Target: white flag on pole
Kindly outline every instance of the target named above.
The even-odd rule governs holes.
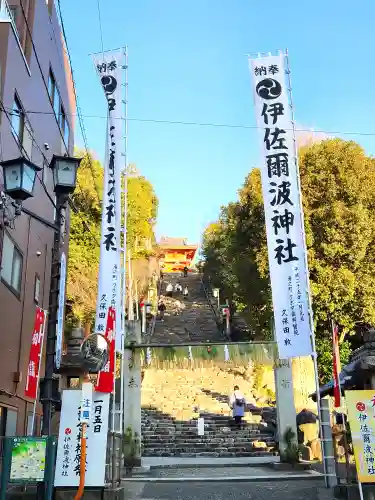
[[[291,112],[285,75],[284,54],[250,59],[250,67],[253,84],[253,92],[257,125],[261,132],[263,160],[261,170],[268,252],[276,337],[280,359],[312,355],[311,330],[309,318],[308,273],[305,257],[304,230],[303,232],[298,173],[293,137]]]
[[[96,333],[104,334],[105,332],[108,310],[110,306],[116,308],[116,317],[121,317],[120,311],[121,303],[121,284],[120,264],[121,244],[120,240],[121,218],[121,172],[122,158],[121,154],[122,132],[122,95],[121,91],[123,59],[123,50],[119,49],[92,56],[107,100],[107,111],[108,117],[107,126],[106,151],[104,169],[104,184],[100,255],[98,295],[95,328]],[[121,322],[116,320],[116,350],[121,349]]]

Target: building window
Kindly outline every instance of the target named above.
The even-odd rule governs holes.
[[[60,98],[56,83],[56,81],[53,74],[51,70],[50,69],[48,87],[49,92],[49,96],[57,119],[59,118],[60,108]]]
[[[9,436],[17,436],[17,411],[7,407],[0,406],[0,437]]]
[[[17,23],[17,6],[9,6],[9,11],[15,24]]]
[[[69,144],[69,137],[70,133],[69,126],[63,106],[61,106],[61,108],[59,118],[59,123],[64,140],[66,148],[68,148]]]
[[[46,4],[48,9],[49,15],[50,16],[52,16],[53,0],[46,0]]]
[[[27,118],[25,116],[24,122],[23,137],[22,144],[24,151],[29,159],[31,160],[32,159],[33,137],[32,129],[30,124]]]
[[[11,121],[12,125],[12,132],[17,138],[21,144],[23,139],[24,123],[24,115],[21,103],[17,96],[15,94],[12,109],[12,117]]]
[[[40,284],[41,286],[40,278],[38,274],[36,274],[35,277],[34,295],[34,299],[37,305],[38,303],[39,305],[40,293]]]
[[[23,259],[22,255],[6,232],[4,232],[2,253],[1,266],[1,278],[18,296],[20,295],[22,274],[22,267]]]
[[[53,103],[55,88],[55,82],[54,77],[51,71],[50,71],[49,75],[48,86],[49,96],[52,103]]]

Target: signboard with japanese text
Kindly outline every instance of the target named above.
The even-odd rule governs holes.
[[[78,487],[80,474],[81,440],[81,432],[82,390],[63,390],[61,417],[60,422],[54,485],[58,487]],[[109,420],[109,394],[99,393],[94,393],[92,401],[91,414],[87,428],[87,453],[85,486],[102,487],[105,483],[105,470],[108,426]]]
[[[345,396],[349,423],[352,437],[358,480],[364,483],[375,482],[375,390],[354,390],[352,391],[345,391]]]
[[[276,339],[280,358],[284,359],[312,355],[311,331],[309,319],[308,272],[305,261],[305,249],[296,154],[292,129],[292,121],[284,63],[285,55],[258,57],[250,60],[257,125],[261,134],[263,159],[261,167],[261,172],[270,274],[272,292]]]
[[[109,359],[106,365],[103,370],[99,371],[95,391],[107,393],[112,393],[114,389],[115,369],[115,341],[114,336],[115,332],[116,316],[115,309],[110,306],[107,320],[107,324],[106,329],[105,336],[109,343]]]
[[[95,55],[93,60],[106,97],[107,113],[108,118],[107,122],[106,153],[104,167],[104,186],[100,254],[98,294],[95,327],[95,333],[105,334],[107,316],[109,307],[113,307],[119,314],[121,301],[120,257],[121,249],[120,235],[121,223],[121,170],[123,161],[121,148],[122,140],[122,112],[123,108],[121,90],[122,86],[123,54],[123,48]],[[121,346],[121,324],[117,321],[116,336],[117,351]]]
[[[34,325],[31,339],[31,343],[25,391],[25,396],[35,400],[37,398],[39,377],[40,363],[42,354],[45,322],[45,311],[38,307],[36,309]]]
[[[56,332],[55,363],[56,369],[60,368],[62,352],[63,330],[64,323],[65,301],[66,279],[66,257],[64,252],[62,252],[60,260],[60,278],[59,287],[58,310],[58,316]]]

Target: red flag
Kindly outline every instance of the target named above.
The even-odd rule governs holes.
[[[115,316],[116,316],[114,307],[110,307],[108,310],[107,324],[106,328],[105,337],[109,343],[109,359],[106,365],[103,370],[98,373],[97,384],[95,388],[95,391],[106,393],[112,393],[114,389],[115,365]]]
[[[341,370],[340,359],[339,354],[338,331],[337,325],[332,323],[332,330],[333,352],[333,374],[334,388],[333,392],[334,396],[334,404],[336,408],[341,407],[341,389],[339,377]]]
[[[38,307],[36,309],[34,325],[31,342],[26,383],[25,392],[25,396],[33,399],[37,398],[39,375],[40,362],[42,351],[44,333],[45,311]]]

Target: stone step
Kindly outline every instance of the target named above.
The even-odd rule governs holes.
[[[196,432],[198,426],[194,425],[181,427],[176,427],[168,426],[170,427],[155,426],[149,425],[151,426],[143,426],[142,430],[146,432],[152,432],[164,434],[179,432],[181,433],[186,432]],[[205,432],[218,433],[223,432],[223,429],[228,429],[240,431],[230,424],[226,426],[209,426],[205,425]],[[268,426],[260,427],[256,426],[252,427],[245,426],[243,431],[252,432],[256,432],[260,431],[267,432]]]
[[[142,455],[145,457],[173,457],[186,458],[209,457],[215,458],[226,457],[253,457],[276,456],[277,453],[265,451],[231,452],[227,452],[229,451],[219,453],[217,452],[199,452],[195,453],[179,452],[178,453],[172,452],[163,452],[157,451],[153,452],[148,450]]]
[[[275,441],[264,442],[265,446],[254,444],[256,441],[255,439],[254,442],[246,441],[233,443],[227,442],[212,444],[208,442],[203,443],[191,442],[179,442],[161,443],[157,441],[146,443],[142,443],[143,449],[164,449],[168,450],[175,449],[180,449],[189,450],[193,449],[197,451],[207,451],[225,448],[230,451],[235,450],[239,450],[250,451],[256,449],[263,449],[274,448],[276,444]]]
[[[149,418],[147,419],[142,419],[141,422],[143,425],[153,424],[166,427],[184,427],[188,426],[197,425],[198,421],[198,418],[193,418],[189,420],[181,421],[172,420],[170,421]],[[204,423],[208,426],[221,427],[225,427],[233,423],[233,418],[225,418],[227,419],[217,420],[213,421],[213,420],[204,419]],[[255,422],[243,420],[243,425],[256,427],[264,425],[260,422]]]
[[[242,431],[234,429],[227,433],[220,433],[210,432],[205,430],[204,436],[209,439],[216,439],[237,438],[235,439],[244,438],[258,438],[263,436],[266,437],[272,437],[274,433],[270,432]],[[161,437],[165,438],[168,437],[169,439],[174,438],[189,438],[200,437],[198,433],[196,428],[194,431],[188,432],[172,432],[167,434],[163,433],[163,434],[157,432],[151,431],[142,431],[142,437],[147,439],[150,438],[155,438],[160,439]]]
[[[228,435],[235,435],[239,436],[244,435],[260,435],[258,434],[272,435],[273,431],[269,428],[257,429],[237,429],[234,427],[223,428],[229,430],[204,428],[205,435],[213,437],[220,437]],[[192,427],[188,429],[171,429],[143,428],[141,433],[146,436],[149,435],[161,435],[165,436],[176,435],[181,435],[194,436],[198,434],[198,427]]]

